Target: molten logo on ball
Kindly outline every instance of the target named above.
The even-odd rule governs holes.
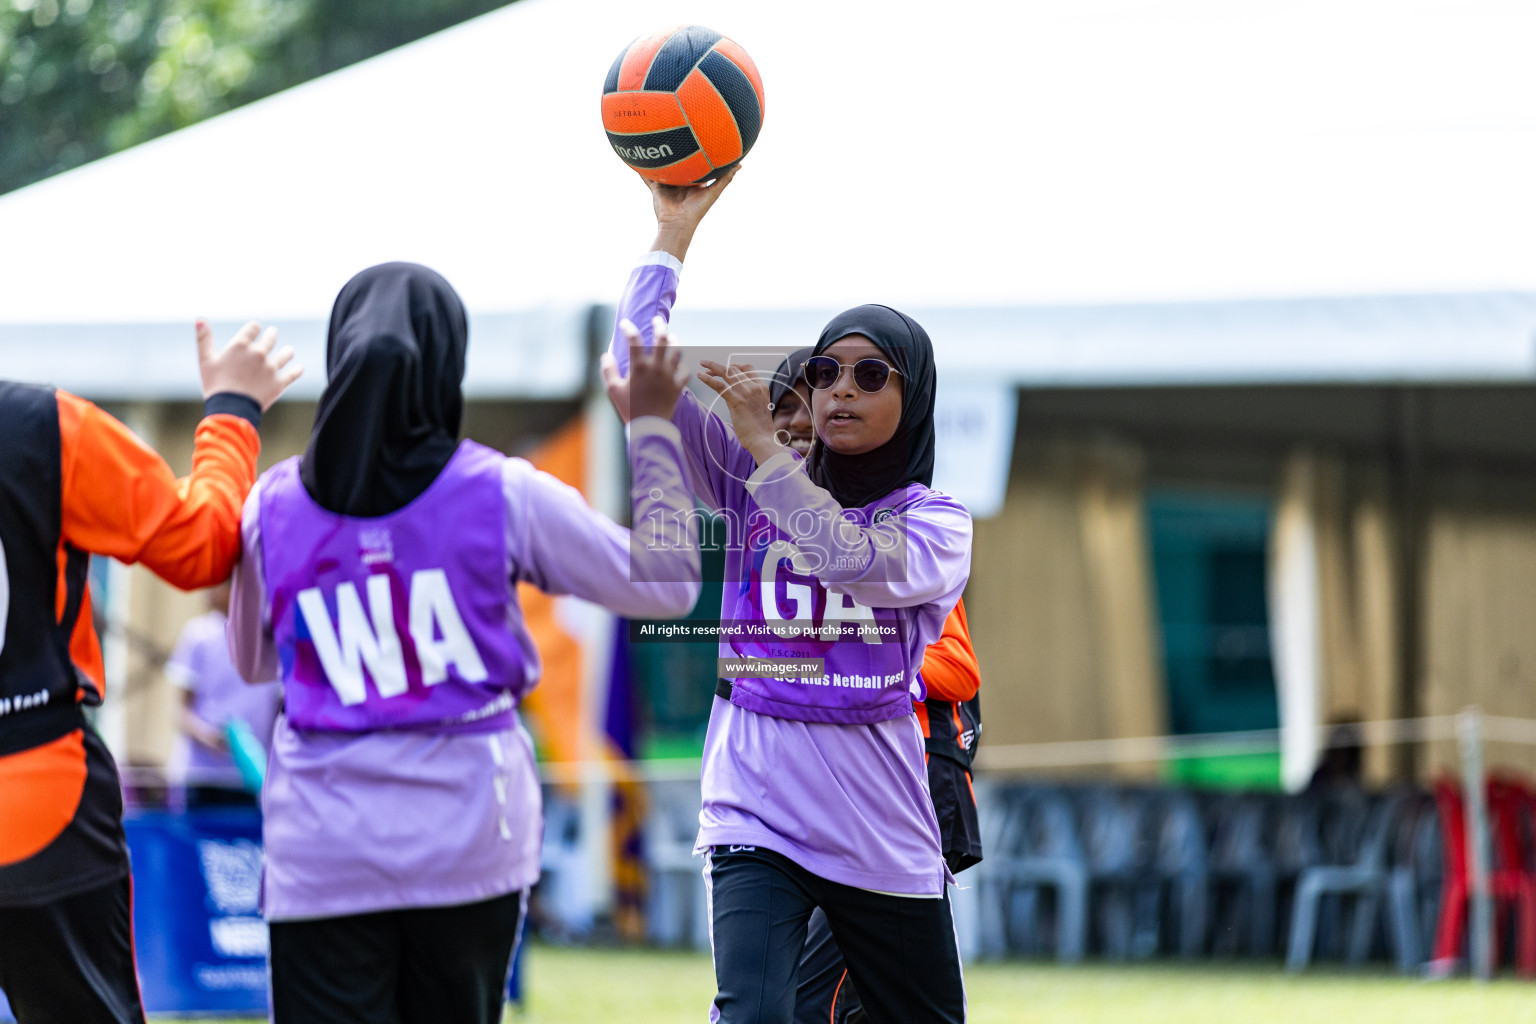
[[[627,162],[631,162],[639,160],[654,160],[673,156],[672,148],[668,145],[647,148],[638,146],[628,147],[615,143],[613,147],[616,153]]]

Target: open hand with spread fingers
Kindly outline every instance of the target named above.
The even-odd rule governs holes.
[[[195,329],[204,399],[219,393],[242,394],[254,400],[264,412],[274,403],[287,387],[301,376],[303,367],[293,362],[294,351],[290,345],[275,350],[278,333],[275,327],[262,331],[260,322],[251,321],[239,330],[221,351],[216,348],[211,327],[205,320],[197,320]]]
[[[601,361],[601,370],[608,395],[619,415],[627,422],[636,417],[650,415],[670,419],[688,377],[688,370],[681,365],[681,350],[671,343],[666,322],[658,316],[653,322],[654,343],[647,348],[637,327],[627,319],[620,324],[630,349],[628,377],[622,375],[612,355],[605,354]]]

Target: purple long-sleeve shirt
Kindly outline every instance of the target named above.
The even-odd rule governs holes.
[[[823,878],[858,887],[908,895],[941,895],[946,877],[938,827],[928,790],[923,740],[914,715],[860,725],[805,722],[756,713],[716,697],[705,742],[698,853],[717,845],[755,845],[776,851]],[[875,609],[896,609],[905,623],[908,677],[916,676],[925,648],[940,637],[944,619],[960,597],[969,573],[971,521],[964,507],[947,496],[927,489],[906,507],[899,521],[865,529],[850,529],[831,494],[810,481],[797,457],[787,452],[758,467],[728,426],[686,391],[672,418],[682,434],[688,483],[707,505],[743,520],[763,509],[784,523],[805,509],[825,514],[801,517],[800,539],[834,556],[818,579],[829,590]],[[633,321],[648,338],[653,316],[669,318],[682,265],[667,253],[653,252],[632,272],[617,318]],[[745,572],[743,550],[727,550],[725,618],[735,613],[731,590]],[[627,343],[616,329],[611,351],[622,367],[627,365]]]
[[[269,920],[291,920],[480,901],[527,887],[537,880],[542,829],[540,792],[531,741],[521,724],[489,735],[391,731],[350,734],[299,731],[279,716],[263,795],[265,852],[264,911]],[[509,589],[525,580],[552,594],[570,594],[634,618],[684,615],[697,599],[700,573],[696,548],[649,543],[655,524],[682,515],[691,505],[683,485],[679,436],[673,425],[654,417],[637,419],[631,430],[634,535],[588,507],[579,492],[520,459],[507,459],[502,468]],[[274,678],[279,671],[260,547],[261,482],[247,499],[242,522],[243,551],[233,579],[228,640],[235,664],[246,679]],[[535,676],[541,663],[513,592],[507,623]]]

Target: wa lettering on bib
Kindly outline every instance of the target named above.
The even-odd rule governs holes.
[[[261,481],[262,550],[274,631],[285,685],[285,711],[291,724],[304,730],[359,731],[382,728],[439,731],[491,731],[506,727],[529,681],[526,661],[507,625],[513,599],[508,572],[500,454],[465,441],[433,484],[405,508],[384,517],[344,517],[319,508],[304,490],[295,459],[278,465]]]
[[[299,609],[326,678],[346,707],[365,702],[367,693],[363,670],[365,664],[381,697],[395,697],[408,691],[404,653],[395,622],[391,577],[375,573],[366,580],[370,611],[365,612],[354,582],[340,583],[333,600],[338,612],[334,623],[321,588],[315,586],[297,594]],[[487,670],[456,606],[445,572],[441,568],[414,571],[409,582],[409,636],[414,646],[424,686],[443,684],[451,664],[460,678],[475,683],[486,681]]]

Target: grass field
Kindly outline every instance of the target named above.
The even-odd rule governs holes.
[[[1126,967],[1097,964],[1067,968],[1041,964],[993,963],[973,966],[966,971],[971,1024],[1388,1024],[1536,1024],[1536,985],[1507,979],[1483,986],[1464,980],[1424,982],[1389,975],[1317,971],[1293,978],[1274,968],[1163,965]],[[534,945],[526,953],[526,1002],[524,1011],[507,1015],[512,1024],[590,1024],[601,1021],[628,1024],[703,1024],[713,987],[708,955],[640,950],[573,949]],[[234,1024],[228,1018],[207,1024]]]

